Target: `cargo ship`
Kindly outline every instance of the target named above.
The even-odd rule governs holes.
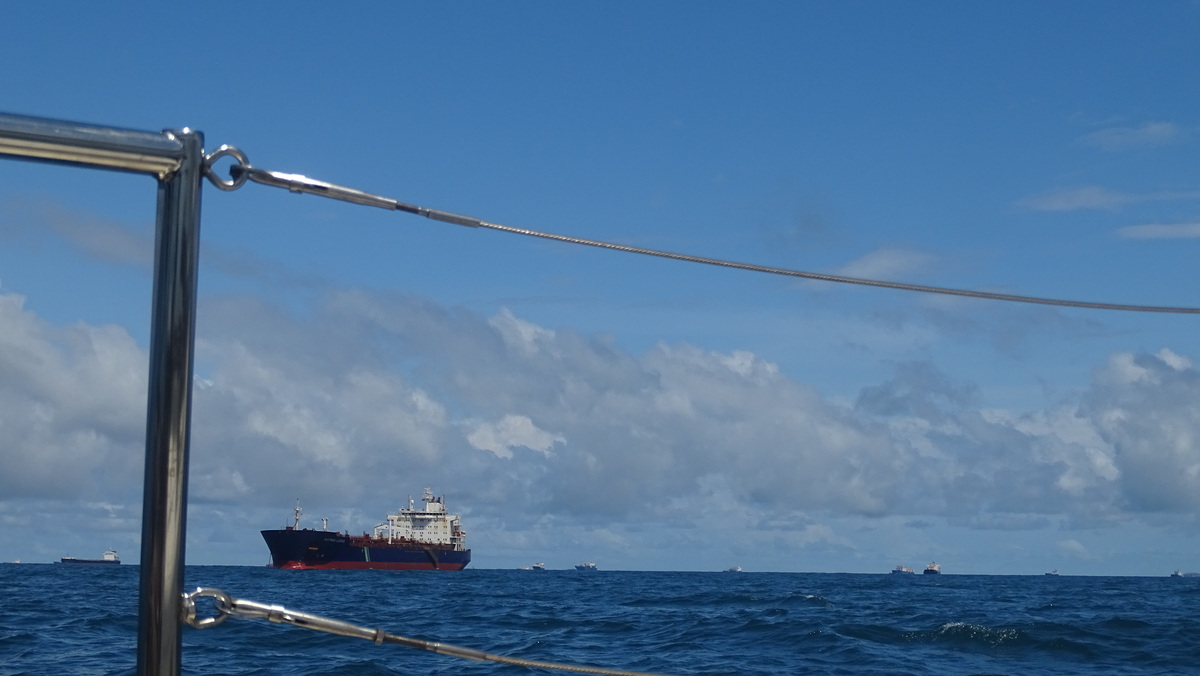
[[[372,569],[395,570],[461,570],[470,563],[471,550],[466,547],[460,516],[447,513],[443,497],[435,497],[427,487],[423,495],[424,509],[417,509],[411,497],[407,507],[388,515],[386,522],[377,525],[371,534],[354,535],[325,529],[326,519],[321,530],[300,528],[301,507],[294,507],[294,524],[281,530],[262,530],[262,535],[271,553],[271,567],[283,569]]]
[[[121,562],[115,550],[107,550],[101,559],[84,559],[72,557],[63,557],[59,560],[61,564],[79,565],[119,565]]]

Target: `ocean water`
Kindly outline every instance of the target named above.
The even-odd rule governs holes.
[[[1061,674],[1200,673],[1200,578],[1168,578],[769,573],[467,570],[461,572],[283,571],[260,567],[200,567],[187,568],[187,586],[217,587],[238,598],[284,606],[398,634],[515,657],[668,674]],[[0,564],[0,674],[132,674],[135,666],[137,566],[84,567]],[[565,673],[470,661],[395,645],[381,645],[262,620],[232,618],[211,629],[184,628],[183,673],[245,675],[538,674]]]

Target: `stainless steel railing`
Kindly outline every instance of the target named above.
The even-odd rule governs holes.
[[[55,120],[0,114],[0,157],[50,162],[152,175],[158,183],[154,283],[152,310],[139,602],[138,674],[172,676],[180,672],[181,621],[186,516],[192,373],[194,349],[201,187],[205,163],[202,133],[187,129],[154,133],[80,124]]]

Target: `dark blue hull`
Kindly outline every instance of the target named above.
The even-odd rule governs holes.
[[[416,544],[392,544],[360,537],[353,538],[343,533],[323,531],[286,529],[260,531],[272,555],[271,565],[276,568],[295,569],[374,569],[397,570],[461,570],[470,563],[471,550],[455,550],[451,548]]]

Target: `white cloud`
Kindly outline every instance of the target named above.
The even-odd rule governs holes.
[[[555,443],[563,443],[567,441],[564,437],[547,432],[539,428],[526,416],[508,414],[495,423],[482,422],[466,426],[472,430],[467,435],[468,442],[476,448],[494,453],[497,457],[509,459],[513,457],[513,448],[520,446],[539,452],[548,457],[552,454],[552,448]]]
[[[237,298],[205,303],[199,352],[208,386],[196,389],[192,449],[192,499],[236,511],[291,505],[293,500],[379,509],[426,485],[449,492],[477,518],[517,531],[552,513],[564,528],[607,528],[623,542],[637,537],[635,525],[678,524],[681,539],[695,520],[733,507],[788,531],[791,545],[850,547],[852,540],[808,516],[871,517],[902,515],[955,519],[984,528],[1041,528],[1054,516],[1094,525],[1145,513],[1193,512],[1200,504],[1200,416],[1189,403],[1200,400],[1200,380],[1190,358],[1173,351],[1113,355],[1082,394],[1038,412],[979,409],[975,384],[958,381],[927,362],[898,363],[893,377],[863,389],[854,404],[837,404],[750,351],[715,352],[684,344],[663,344],[633,356],[605,340],[545,329],[504,311],[491,319],[443,309],[413,298],[344,291],[296,315]],[[112,327],[52,326],[24,308],[21,296],[0,293],[0,408],[5,498],[72,499],[82,495],[117,502],[139,492],[146,356],[123,331]],[[706,524],[733,532],[748,528],[746,522],[713,519]]]
[[[869,253],[840,267],[834,274],[843,276],[886,280],[902,278],[924,271],[938,259],[931,253],[901,248],[883,248]]]
[[[0,293],[0,433],[5,471],[0,474],[0,495],[43,498],[62,494],[94,498],[107,488],[119,496],[140,483],[140,461],[144,440],[147,358],[125,331],[113,326],[91,326],[81,323],[63,328],[46,323],[24,307],[24,299],[21,295]]]
[[[1082,543],[1075,539],[1067,539],[1059,542],[1059,548],[1063,553],[1080,558],[1089,558],[1091,555],[1087,548]]]
[[[1063,212],[1085,210],[1106,210],[1113,211],[1129,205],[1143,203],[1193,200],[1200,199],[1200,191],[1171,191],[1136,194],[1119,192],[1095,186],[1084,187],[1052,191],[1039,195],[1023,198],[1017,202],[1018,206],[1037,211]],[[1134,230],[1135,235],[1140,231]]]
[[[1162,348],[1154,355],[1164,363],[1177,371],[1184,371],[1192,368],[1193,364],[1191,360],[1183,356],[1177,354],[1168,348]]]
[[[1099,434],[1111,448],[1120,476],[1121,497],[1125,508],[1137,512],[1176,512],[1200,509],[1200,418],[1193,404],[1200,395],[1200,377],[1187,360],[1168,350],[1155,355],[1115,354],[1097,376],[1097,385],[1086,395],[1085,412],[1095,422]]]
[[[507,345],[520,351],[527,356],[536,354],[546,346],[552,345],[555,335],[553,331],[545,329],[534,324],[517,318],[506,308],[502,308],[499,314],[489,320],[489,324],[496,330]]]
[[[1129,127],[1107,127],[1084,135],[1081,140],[1085,144],[1108,151],[1116,151],[1164,146],[1179,141],[1185,137],[1185,131],[1178,125],[1167,122],[1147,122],[1141,125]]]
[[[1113,210],[1137,201],[1137,197],[1094,186],[1055,191],[1036,196],[1024,198],[1017,203],[1021,206],[1038,211],[1071,211],[1091,209]]]
[[[1119,237],[1127,239],[1187,239],[1200,238],[1200,223],[1183,223],[1179,224],[1148,224],[1128,226],[1118,229],[1117,233]]]

